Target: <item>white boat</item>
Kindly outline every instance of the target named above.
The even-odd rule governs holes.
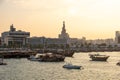
[[[63,65],[63,68],[72,69],[82,69],[84,67],[76,65],[73,65],[70,63]]]
[[[28,58],[27,59],[31,61],[40,61],[40,57],[39,56],[44,54],[37,54],[35,55],[36,56],[32,55]]]

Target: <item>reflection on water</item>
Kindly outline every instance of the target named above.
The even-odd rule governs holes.
[[[120,80],[119,75],[120,77],[120,66],[116,66],[116,64],[120,59],[120,52],[100,52],[100,54],[105,54],[110,56],[107,62],[91,61],[88,55],[90,53],[78,53],[74,54],[74,58],[68,58],[68,57],[65,59],[65,62],[54,62],[37,62],[29,61],[26,59],[5,59],[5,63],[6,62],[9,64],[6,66],[0,66],[0,80]],[[72,63],[77,65],[81,65],[85,68],[82,70],[68,70],[61,67],[65,64],[66,61],[67,62],[72,62]],[[93,53],[92,51],[91,55]]]

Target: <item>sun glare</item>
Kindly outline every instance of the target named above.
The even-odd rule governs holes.
[[[73,0],[66,0],[67,3],[73,3],[75,1]]]
[[[68,12],[69,14],[70,15],[74,16],[77,15],[78,11],[76,8],[75,8],[71,8],[71,10],[70,8]]]

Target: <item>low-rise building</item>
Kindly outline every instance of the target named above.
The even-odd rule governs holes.
[[[94,45],[94,46],[98,45],[107,47],[110,46],[114,46],[115,44],[114,40],[111,38],[107,39],[100,39],[92,40],[88,40],[86,41],[88,45],[89,44]]]
[[[75,38],[71,38],[67,40],[67,41],[71,48],[72,47],[82,47],[86,42],[86,38],[84,37],[81,39]]]
[[[28,39],[29,45],[34,47],[38,47],[39,48],[44,46],[45,47],[49,47],[50,48],[54,47],[58,47],[62,45],[66,45],[67,44],[67,40],[66,39],[52,38],[38,37],[32,37]]]
[[[67,44],[67,40],[65,39],[53,38],[46,38],[46,44],[48,45],[53,44],[62,45]]]
[[[28,41],[29,45],[34,46],[36,46],[44,44],[44,43],[46,39],[45,37],[32,37],[28,38]]]

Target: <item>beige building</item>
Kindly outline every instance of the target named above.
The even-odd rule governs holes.
[[[14,45],[15,46],[19,46],[20,47],[27,44],[27,38],[30,37],[30,32],[21,31],[21,30],[16,31],[16,28],[14,28],[13,24],[10,26],[10,30],[2,33],[1,39],[2,45],[13,46]]]

